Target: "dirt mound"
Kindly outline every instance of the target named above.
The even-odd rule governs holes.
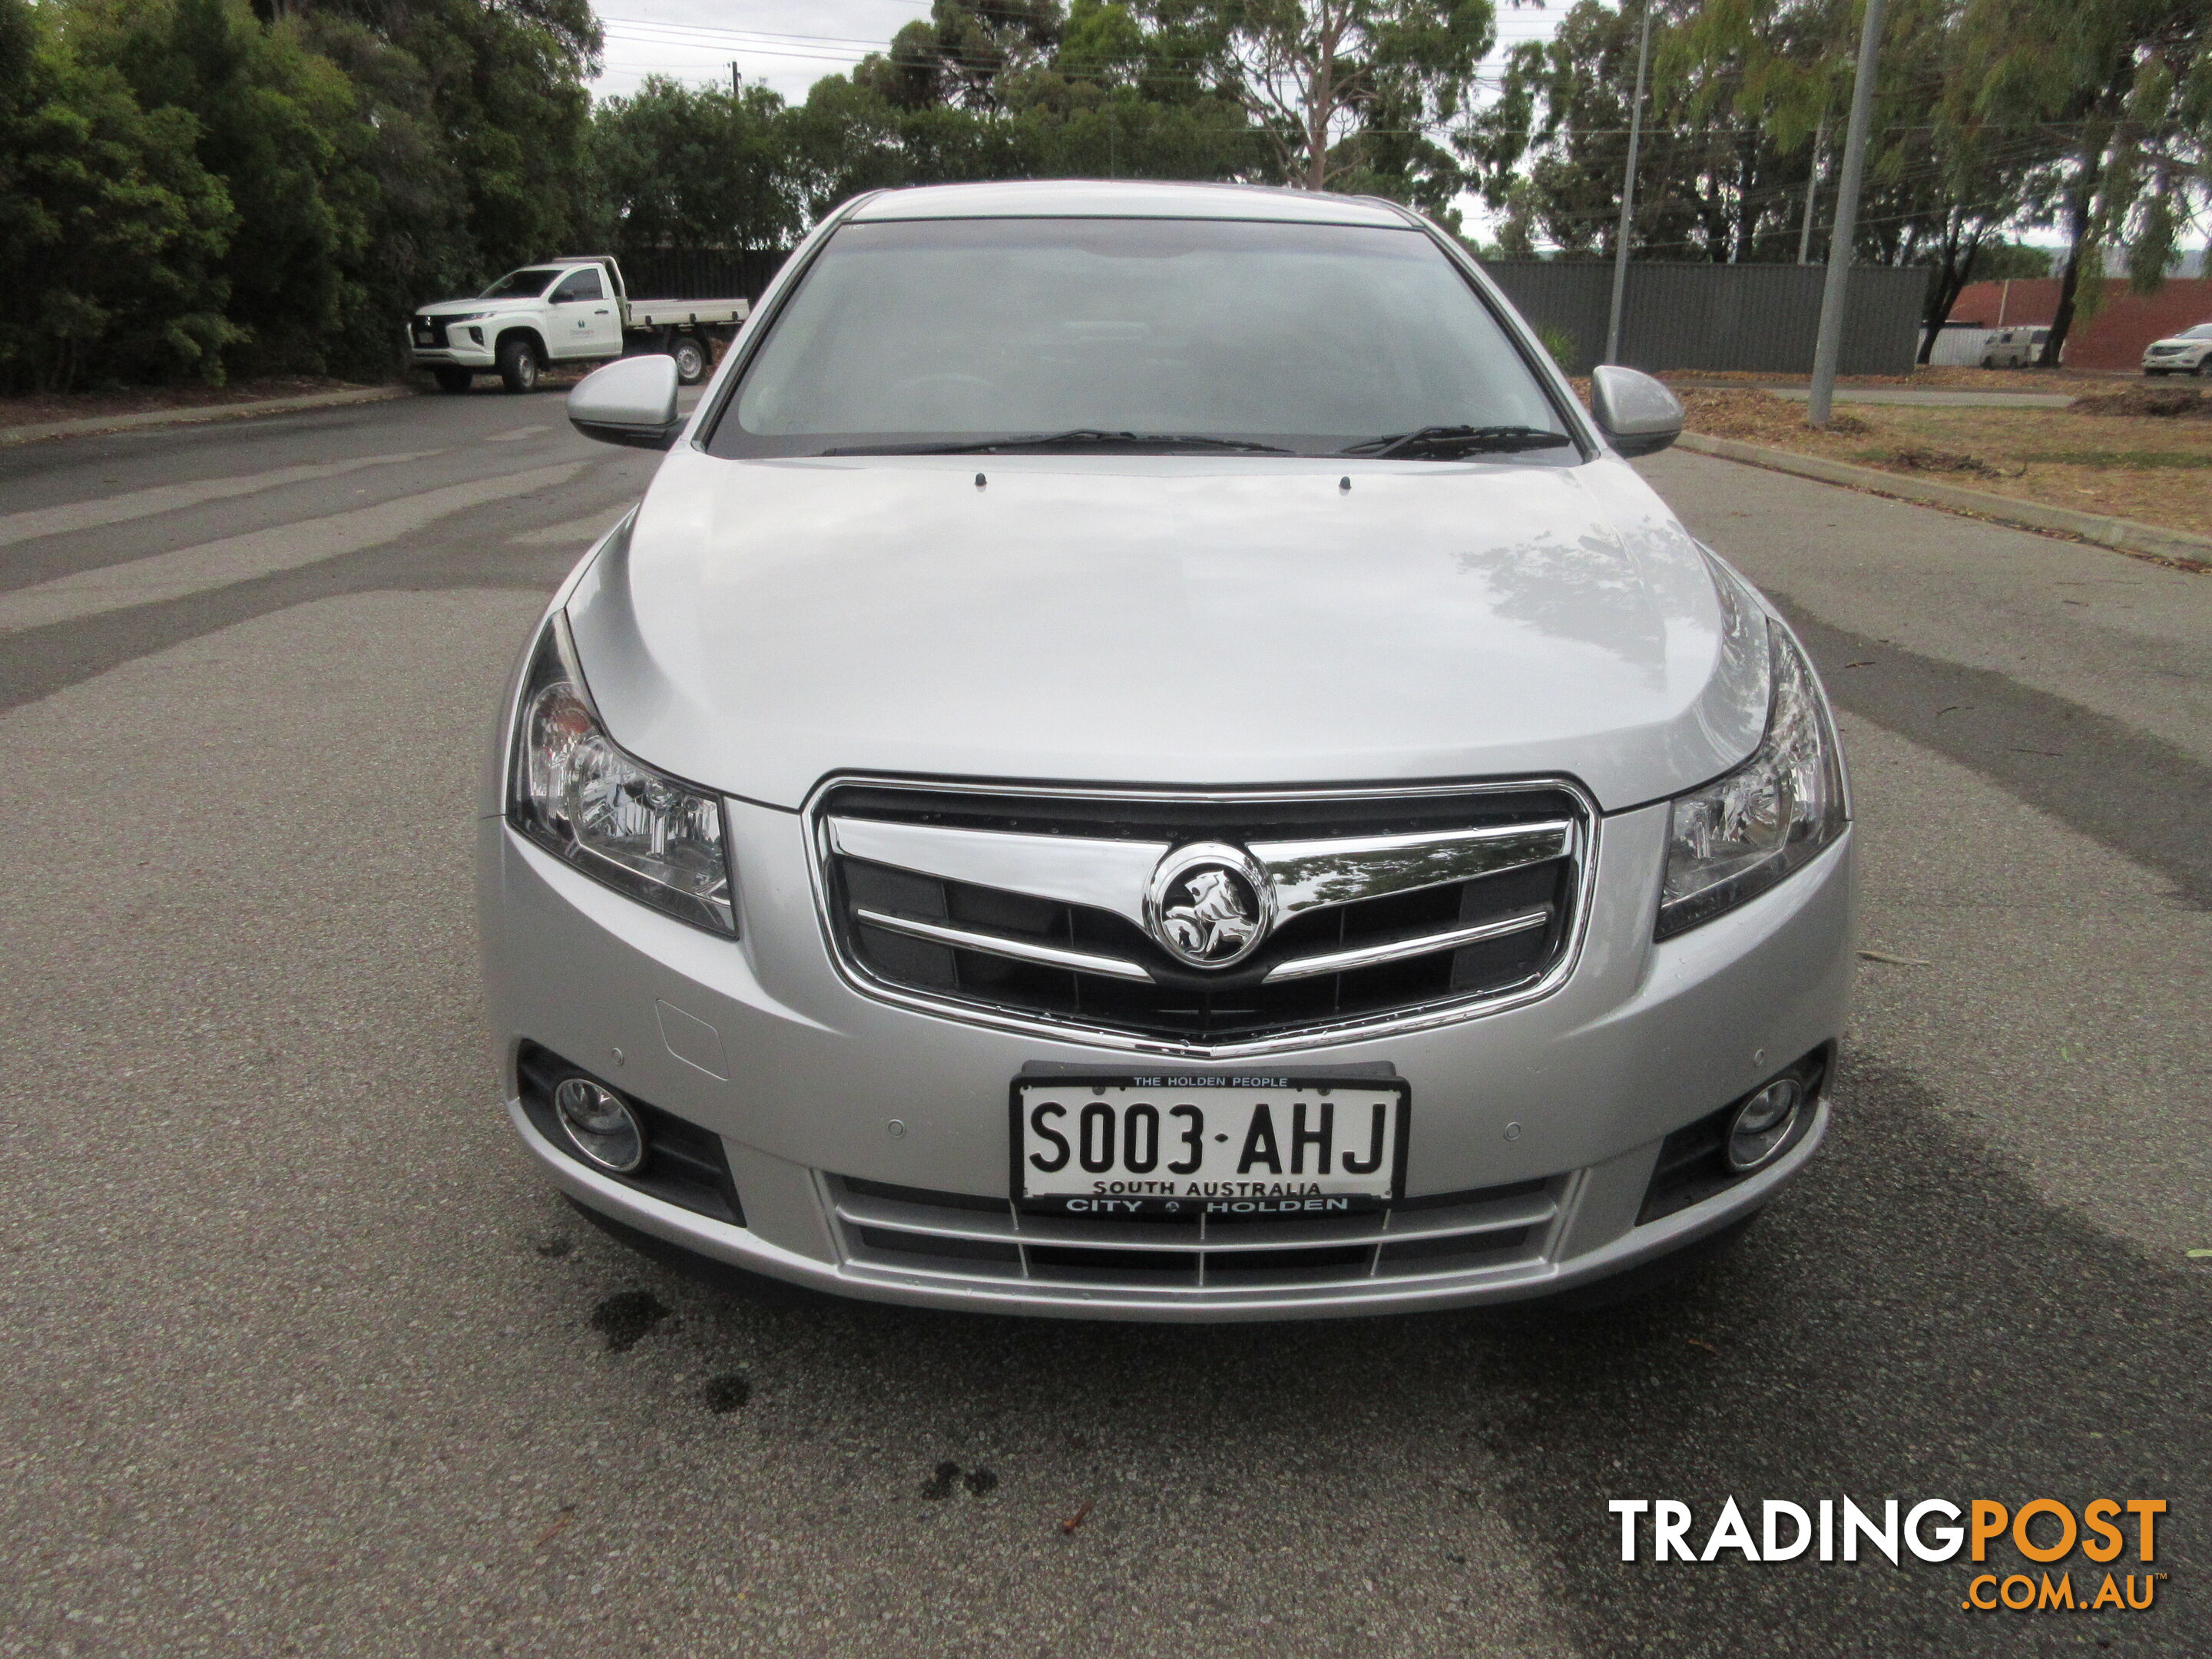
[[[1986,478],[2003,478],[2021,476],[2024,469],[2007,470],[1971,453],[1919,446],[1902,446],[1871,453],[1867,459],[1912,471],[1962,473]]]
[[[2212,419],[2212,396],[2193,389],[2138,386],[2125,391],[2079,397],[2069,406],[2071,412],[2105,416]]]

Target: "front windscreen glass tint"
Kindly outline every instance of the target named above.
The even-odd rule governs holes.
[[[1565,432],[1559,416],[1484,302],[1443,251],[1419,230],[1224,221],[1047,218],[860,222],[840,228],[781,310],[708,446],[722,456],[818,453],[824,450],[1086,429],[1234,438],[1313,453],[1432,425],[1512,426]],[[1515,459],[1571,462],[1578,452],[1564,446]]]

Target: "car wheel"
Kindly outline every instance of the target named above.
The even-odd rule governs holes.
[[[467,369],[453,367],[438,367],[434,371],[436,384],[441,392],[450,394],[462,394],[471,391],[474,375]]]
[[[1993,356],[1985,356],[1981,362],[1980,367],[1985,370],[1995,369],[1997,366]]]
[[[510,336],[501,342],[497,353],[498,369],[506,390],[512,393],[526,393],[534,390],[541,371],[536,352],[529,341],[519,336]]]
[[[700,342],[694,337],[684,337],[676,341],[671,353],[676,362],[680,385],[693,385],[703,379],[707,371],[706,354]]]

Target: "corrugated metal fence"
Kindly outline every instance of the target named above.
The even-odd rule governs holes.
[[[1698,370],[1805,374],[1811,370],[1825,271],[1822,267],[1771,264],[1632,263],[1628,268],[1623,312],[1620,361],[1644,371]],[[1571,373],[1586,373],[1603,352],[1613,270],[1610,261],[1485,261],[1485,269],[1538,331],[1546,335]],[[1862,267],[1851,272],[1839,368],[1845,374],[1906,374],[1912,369],[1929,271],[1923,268]]]

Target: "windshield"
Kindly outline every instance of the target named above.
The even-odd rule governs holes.
[[[562,272],[559,269],[526,268],[510,272],[490,285],[477,296],[485,299],[511,297],[538,297]]]
[[[2188,339],[2212,339],[2212,322],[2196,325],[2184,331],[2176,337]]]
[[[1558,463],[1581,459],[1550,399],[1467,278],[1426,235],[1416,230],[1203,220],[957,219],[850,224],[838,230],[779,313],[708,447],[722,456],[909,451],[1058,434],[1037,447],[1170,447],[1166,438],[1316,453],[1440,427],[1522,434],[1513,459]]]

